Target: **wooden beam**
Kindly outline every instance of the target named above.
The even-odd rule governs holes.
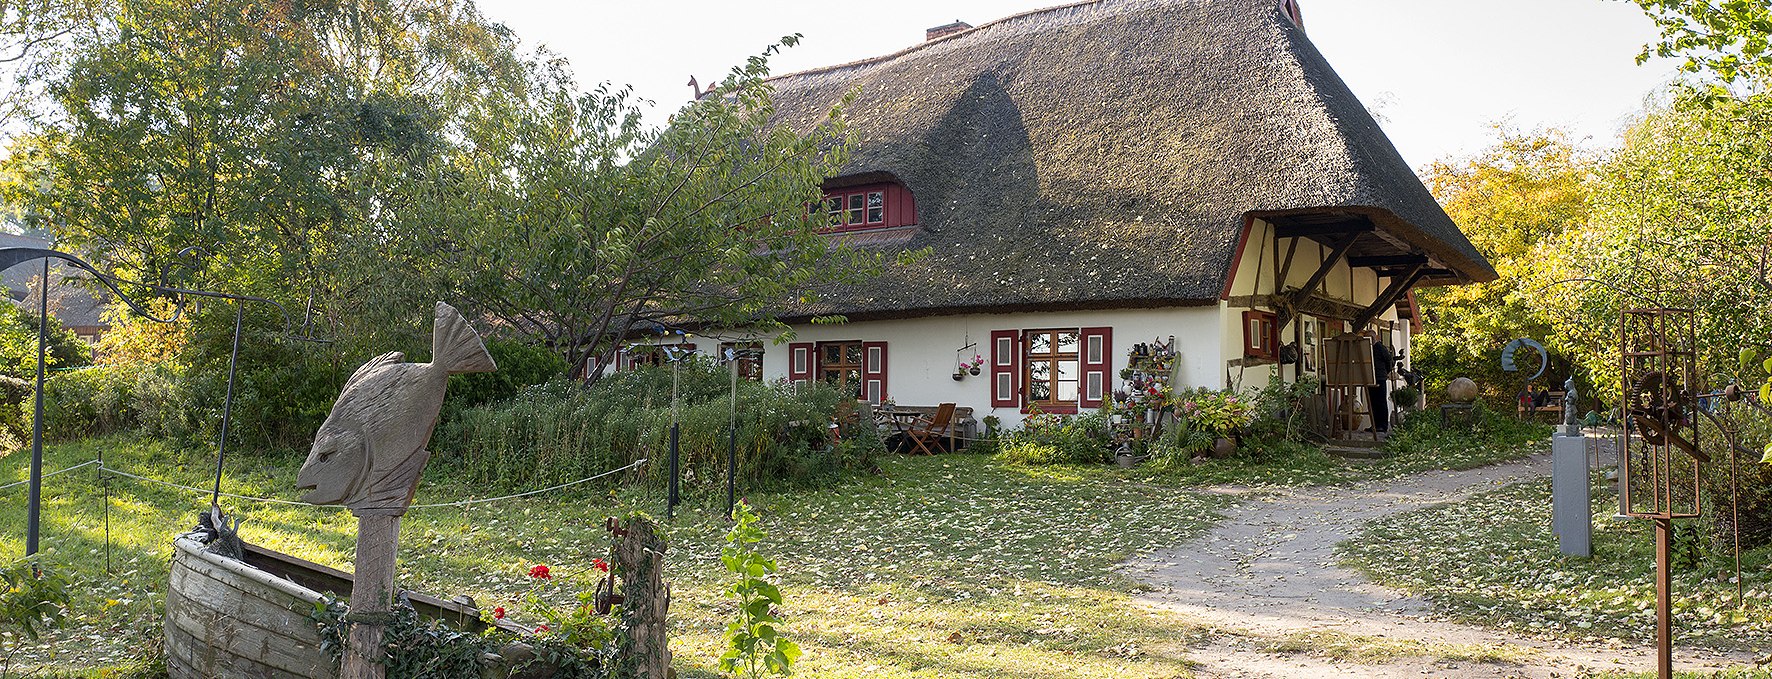
[[[1369,222],[1346,222],[1315,224],[1276,225],[1275,238],[1295,238],[1324,235],[1339,235],[1356,234],[1375,230],[1374,225]]]
[[[1349,267],[1370,268],[1401,266],[1405,267],[1428,263],[1428,256],[1420,254],[1407,254],[1405,255],[1387,255],[1350,257],[1348,261]]]
[[[1392,278],[1390,285],[1378,295],[1374,303],[1363,310],[1353,320],[1352,329],[1358,331],[1368,324],[1385,309],[1395,305],[1397,299],[1407,292],[1421,277],[1425,268],[1425,261],[1415,265],[1407,274]]]
[[[1449,277],[1456,277],[1456,272],[1447,269],[1433,268],[1424,268],[1419,272],[1422,278]],[[1388,268],[1375,270],[1376,274],[1381,277],[1392,278],[1408,275],[1412,269],[1410,266],[1401,268]]]
[[[1288,278],[1291,267],[1295,257],[1299,240],[1293,238],[1290,242],[1282,264],[1277,268],[1275,284],[1273,289],[1276,294],[1283,290]],[[1276,260],[1278,260],[1277,251],[1279,239],[1275,238]]]
[[[1294,315],[1292,311],[1301,302],[1311,296],[1335,266],[1342,261],[1360,237],[1361,233],[1352,233],[1337,241],[1318,268],[1300,288],[1288,294],[1288,304],[1280,310],[1277,319],[1277,328],[1283,330],[1290,322]]]

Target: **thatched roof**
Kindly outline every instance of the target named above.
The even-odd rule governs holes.
[[[808,125],[852,88],[860,94],[846,111],[856,141],[847,175],[893,176],[916,195],[920,225],[910,233],[872,240],[867,248],[932,248],[932,255],[867,284],[831,292],[822,303],[788,309],[788,317],[843,313],[857,319],[971,311],[1144,306],[1214,302],[1221,293],[1247,216],[1292,215],[1377,224],[1362,246],[1370,254],[1413,251],[1432,255],[1441,283],[1491,279],[1496,275],[1428,193],[1369,114],[1275,0],[1096,0],[1025,13],[919,44],[892,55],[773,78],[780,119]]]

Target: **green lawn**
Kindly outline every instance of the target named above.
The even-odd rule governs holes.
[[[1205,530],[1223,498],[1116,472],[1022,469],[971,455],[883,459],[880,473],[827,490],[753,496],[771,536],[762,548],[782,562],[788,630],[808,652],[797,675],[812,677],[1188,677],[1185,647],[1207,630],[1129,604],[1133,584],[1113,572],[1113,564],[1140,550],[1178,544]],[[77,595],[74,623],[19,654],[24,662],[61,667],[96,667],[117,663],[150,644],[159,620],[170,537],[192,524],[205,496],[115,479],[110,507],[115,569],[104,573],[101,493],[89,468],[47,481],[44,543],[51,561],[75,578]],[[446,595],[469,594],[484,606],[507,605],[523,620],[517,601],[529,585],[528,566],[547,562],[559,573],[580,570],[608,548],[601,518],[639,507],[661,512],[657,499],[626,490],[546,496],[481,508],[414,511],[403,524],[401,576],[405,586]],[[672,523],[668,578],[673,587],[673,649],[683,676],[708,676],[720,649],[719,629],[732,606],[722,596],[716,558],[724,525],[716,510],[691,506]],[[246,539],[336,566],[348,566],[355,524],[344,511],[224,501],[246,518]],[[51,470],[94,458],[102,446],[113,466],[200,487],[213,461],[208,450],[176,450],[163,442],[120,438],[54,446],[47,452]],[[288,452],[231,458],[225,490],[294,499],[293,478],[301,458]],[[0,517],[0,558],[22,554],[24,492],[20,487],[0,494],[9,509]],[[485,493],[431,478],[419,491],[419,502],[459,499]],[[0,458],[0,482],[23,478],[26,455]]]
[[[1589,641],[1617,639],[1639,644],[1654,635],[1653,534],[1648,522],[1614,519],[1617,498],[1597,475],[1594,490],[1594,558],[1562,557],[1550,529],[1549,480],[1515,485],[1462,502],[1395,515],[1371,524],[1361,536],[1341,546],[1343,561],[1381,583],[1427,595],[1438,609],[1457,619],[1532,634]],[[1772,549],[1745,553],[1743,567],[1745,598],[1737,608],[1729,556],[1695,565],[1675,575],[1677,637],[1682,642],[1725,648],[1765,648],[1772,643],[1772,579],[1767,576]]]

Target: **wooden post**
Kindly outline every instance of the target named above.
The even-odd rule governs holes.
[[[383,637],[395,590],[397,544],[400,515],[371,514],[360,515],[353,588],[347,620],[352,621],[340,679],[382,679],[385,675],[385,661],[383,657]]]
[[[628,631],[621,657],[635,679],[666,679],[670,674],[671,657],[666,632],[666,624],[670,595],[662,579],[666,544],[650,520],[636,516],[626,523],[627,535],[618,538],[614,555],[616,571],[621,578],[623,601],[621,615]]]

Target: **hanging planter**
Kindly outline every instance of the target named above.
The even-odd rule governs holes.
[[[957,382],[963,380],[965,376],[965,372],[960,370],[956,370],[952,375],[952,379]]]
[[[971,375],[976,376],[981,375],[981,369],[978,365],[974,365],[967,370]]]

